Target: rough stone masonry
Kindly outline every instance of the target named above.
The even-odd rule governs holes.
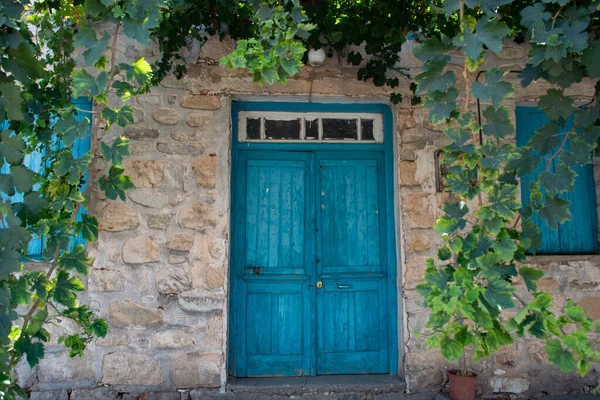
[[[285,85],[258,87],[247,72],[226,70],[215,61],[233,49],[233,41],[210,40],[197,52],[183,50],[189,73],[181,80],[170,77],[150,93],[131,100],[136,123],[123,129],[114,126],[102,139],[110,141],[120,134],[130,138],[131,155],[123,165],[136,186],[125,203],[106,200],[96,193],[90,211],[100,219],[100,240],[87,250],[94,260],[83,299],[108,320],[111,332],[88,349],[83,358],[70,359],[63,346],[51,342],[45,358],[34,371],[23,364],[18,371],[19,381],[40,398],[112,398],[118,391],[139,394],[145,391],[174,393],[176,389],[223,388],[226,382],[229,247],[231,100],[242,98],[306,101],[310,98],[341,102],[372,101],[388,102],[390,90],[356,80],[356,67],[345,65],[343,53],[317,68],[307,67]],[[432,229],[446,195],[435,191],[434,153],[446,143],[440,128],[427,123],[427,110],[404,104],[391,107],[395,114],[398,251],[398,267],[400,374],[406,378],[408,390],[413,392],[443,385],[447,364],[436,350],[427,350],[423,341],[414,334],[423,331],[428,314],[415,290],[424,272],[425,259],[434,255],[442,240]],[[543,391],[557,393],[597,382],[599,365],[585,381],[547,365],[542,343],[522,340],[474,367],[480,374],[479,393],[512,392],[527,396]],[[547,273],[540,286],[552,293],[559,307],[571,297],[595,318],[600,319],[600,256],[556,257],[533,257],[530,263]],[[509,43],[499,56],[489,55],[485,67],[493,65],[517,69],[525,64],[527,51],[522,47]],[[145,48],[125,37],[119,38],[119,54],[130,61],[142,56],[152,61],[158,56],[156,46]],[[512,103],[536,99],[549,86],[542,81],[523,90],[514,76],[510,75],[517,89]],[[400,67],[415,75],[422,65],[411,55],[413,43],[406,43]],[[591,99],[593,89],[590,81],[575,85],[571,94],[583,101]],[[74,329],[65,323],[46,327],[56,337]],[[400,92],[409,98],[409,81],[400,76]],[[596,179],[600,182],[600,166],[596,165]],[[104,167],[101,159],[95,168]]]

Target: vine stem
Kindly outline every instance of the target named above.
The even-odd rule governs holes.
[[[113,35],[111,49],[111,66],[106,88],[107,92],[111,86],[116,74],[116,64],[117,52],[118,36],[120,28],[120,23],[116,23]],[[97,146],[97,132],[102,118],[99,117],[94,120],[91,133],[92,137],[90,149],[90,153],[94,156]],[[28,324],[41,303],[42,303],[42,300],[38,298],[32,305],[28,313],[23,318],[23,322],[21,332],[25,331]],[[58,244],[55,249],[51,265],[46,275],[49,279],[51,277],[57,266],[61,248],[61,244]],[[76,220],[83,203],[78,203],[75,207],[69,223],[69,228],[71,228]],[[83,197],[88,193],[91,186],[89,182],[82,194]],[[100,114],[102,110],[97,110],[96,113]],[[100,108],[103,109],[106,105],[101,105]]]
[[[580,124],[577,124],[565,134],[565,136],[562,141],[560,146],[557,150],[547,161],[545,169],[545,172],[547,172],[551,166],[552,160],[562,152],[565,145],[570,134],[580,127]]]

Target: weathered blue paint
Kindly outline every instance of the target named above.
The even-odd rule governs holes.
[[[43,163],[44,151],[35,151],[24,156],[23,164],[32,171],[38,172],[42,170]],[[72,149],[75,158],[79,158],[90,150],[91,142],[90,131],[84,137],[76,139]],[[28,256],[35,259],[41,257],[45,244],[45,238],[32,235],[28,248]],[[72,103],[81,110],[92,112],[92,102],[86,98],[77,98]],[[2,194],[3,200],[9,199],[11,203],[21,202],[23,199],[23,193],[17,193],[13,196],[9,197]],[[82,121],[86,117],[91,120],[92,113],[79,112],[75,117],[77,121]],[[77,244],[85,244],[85,240],[80,236],[72,241],[71,248]],[[9,173],[10,169],[9,164],[5,163],[0,170],[1,173]],[[0,130],[10,129],[8,121],[3,121],[0,125]],[[80,189],[83,191],[87,185],[88,174],[87,171],[84,178],[85,182]],[[80,213],[81,214],[86,212],[83,208]],[[81,219],[79,214],[77,220]]]
[[[232,120],[237,122],[237,113],[242,110],[265,111],[378,112],[384,115],[384,144],[362,145],[311,143],[302,144],[270,143],[237,143],[237,123],[233,123],[232,170],[232,230],[229,371],[236,376],[278,376],[362,373],[397,373],[396,277],[392,174],[392,117],[388,107],[376,104],[256,103],[233,104]],[[322,288],[315,287],[318,281],[324,282]]]
[[[532,221],[541,229],[542,244],[536,252],[540,254],[577,254],[594,253],[598,251],[598,227],[597,204],[593,168],[593,163],[582,166],[575,166],[573,169],[577,175],[575,179],[573,192],[560,195],[560,197],[570,202],[571,220],[559,226],[558,230],[550,229],[547,223],[536,214],[532,217]],[[522,146],[526,145],[540,127],[548,123],[543,112],[533,107],[516,107],[517,145]],[[547,155],[542,155],[542,160],[537,170],[521,179],[522,201],[527,204],[530,195],[529,184],[533,178],[545,169]],[[573,128],[573,120],[571,117],[560,130],[566,132]],[[554,172],[558,160],[554,159],[550,168],[550,172]],[[564,150],[569,151],[568,143]]]

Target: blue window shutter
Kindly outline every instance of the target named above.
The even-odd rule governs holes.
[[[91,147],[91,129],[86,132],[86,135],[77,139],[76,140],[73,147],[73,154],[75,158],[79,158],[90,151]],[[79,109],[91,112],[92,110],[92,103],[88,98],[82,97],[74,100],[73,103]],[[82,121],[87,117],[92,122],[92,113],[79,112],[75,117],[78,121]],[[71,250],[76,244],[81,244],[85,246],[85,239],[80,235],[73,240],[70,246]],[[85,179],[85,183],[81,186],[81,191],[85,190],[85,189],[88,184],[89,172],[86,172],[84,179]],[[77,216],[76,220],[81,221],[81,215],[87,213],[84,208],[80,208],[79,214]]]
[[[573,168],[577,175],[572,193],[563,193],[560,197],[570,202],[571,220],[559,226],[558,230],[551,230],[547,223],[536,215],[532,216],[532,222],[540,228],[542,239],[541,245],[536,253],[543,254],[575,254],[598,252],[598,228],[597,205],[594,177],[593,164],[588,164],[583,166],[577,166]],[[516,107],[517,146],[525,146],[538,129],[548,122],[543,112],[533,107]],[[545,169],[546,161],[542,160],[537,170],[533,173],[521,178],[522,202],[527,205],[530,196],[529,183],[540,173]],[[573,122],[570,118],[562,129],[563,133],[573,128]],[[558,160],[554,159],[549,172],[554,172]],[[568,143],[564,150],[569,150]]]
[[[26,155],[25,154],[23,164],[31,170],[38,172],[42,170],[43,157],[45,153],[44,151],[37,151]],[[84,137],[76,139],[73,148],[73,153],[75,158],[79,158],[90,150],[91,146],[91,136],[89,130]],[[45,239],[33,235],[29,243],[27,255],[34,257],[41,257],[45,243]],[[87,111],[92,111],[92,102],[86,98],[77,98],[72,103],[78,108]],[[8,200],[12,203],[23,201],[23,193],[17,193],[13,196],[8,196],[1,194],[4,201]],[[82,121],[86,117],[91,120],[91,114],[87,113],[79,113],[76,117],[77,121]],[[70,248],[77,244],[86,244],[82,237],[78,237],[72,241]],[[10,173],[10,167],[7,163],[1,167],[0,172],[5,173]],[[9,124],[7,120],[0,123],[0,130],[9,129]],[[81,187],[82,192],[87,185],[88,175],[86,174],[85,179],[86,183]],[[81,214],[86,211],[82,209],[76,219],[81,221]]]

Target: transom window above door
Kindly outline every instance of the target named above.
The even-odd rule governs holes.
[[[238,142],[298,142],[357,143],[384,143],[382,114],[374,113],[302,113],[286,112],[240,111],[238,115]]]

